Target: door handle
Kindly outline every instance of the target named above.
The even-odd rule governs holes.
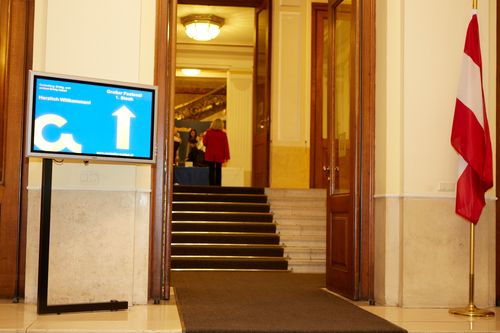
[[[268,127],[270,120],[270,118],[268,117],[264,118],[266,119],[261,119],[259,122],[259,127],[262,129],[266,128],[267,127]]]
[[[329,166],[324,166],[322,167],[323,171],[327,177],[327,180],[330,181],[331,179],[331,174],[330,172],[331,170]]]

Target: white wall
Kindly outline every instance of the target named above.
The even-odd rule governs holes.
[[[417,0],[395,1],[377,0],[376,121],[376,234],[378,255],[376,261],[376,284],[375,289],[377,301],[388,304],[407,306],[455,306],[466,305],[468,292],[468,252],[469,224],[454,214],[454,187],[457,177],[457,156],[450,144],[450,136],[466,31],[471,15],[471,0]],[[495,272],[494,247],[495,214],[492,188],[487,194],[487,206],[476,229],[476,259],[476,299],[479,305],[494,305],[494,280]],[[479,0],[479,19],[483,65],[483,79],[488,117],[495,152],[496,93],[496,2]]]
[[[230,144],[230,152],[231,158],[227,165],[230,168],[235,168],[242,171],[243,183],[246,186],[251,186],[252,166],[252,144],[253,96],[253,74],[251,71],[245,72],[236,72],[230,71],[228,74],[227,99],[227,128],[228,140]],[[223,179],[229,176],[224,174]]]
[[[136,303],[147,303],[150,182],[151,175],[150,166],[144,166],[90,163],[87,167],[81,162],[64,161],[61,165],[55,165],[53,190],[51,255],[49,279],[49,303],[72,303],[118,299]],[[154,70],[155,0],[37,0],[35,11],[35,32],[33,69],[42,71],[149,84],[153,84]],[[39,197],[41,174],[41,164],[39,159],[31,159],[29,175],[28,230],[28,241],[26,277],[26,302],[36,301],[37,260],[38,254]]]
[[[311,7],[313,2],[328,2],[324,1],[273,0],[272,47],[271,98],[271,144],[270,177],[271,187],[282,188],[309,188],[310,142],[310,123],[311,37]]]

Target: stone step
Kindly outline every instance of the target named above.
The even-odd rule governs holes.
[[[262,194],[244,194],[204,193],[173,193],[173,201],[191,201],[214,202],[246,202],[267,203],[267,197]]]
[[[280,224],[276,227],[281,236],[282,235],[298,236],[305,235],[319,235],[326,236],[326,225],[321,225],[299,224]]]
[[[287,198],[295,199],[300,198],[307,198],[305,199],[313,198],[322,199],[323,197],[326,201],[326,189],[272,189],[266,188],[265,191],[269,199],[280,198],[278,199]]]
[[[269,204],[265,203],[231,202],[211,202],[189,201],[174,201],[172,204],[172,211],[193,211],[216,212],[257,212],[268,213],[270,210]]]
[[[287,270],[288,266],[288,259],[281,257],[269,257],[247,256],[211,256],[189,255],[173,255],[171,258],[171,267],[174,269],[199,268],[206,269],[210,268],[215,269],[272,269]]]
[[[326,241],[326,235],[305,235],[297,236],[282,234],[280,234],[280,242],[288,247],[293,246],[305,247],[323,245]]]
[[[289,268],[292,272],[299,273],[324,273],[326,272],[326,268],[325,261],[323,260],[296,260],[290,259],[288,262],[288,270]]]
[[[310,217],[296,216],[282,216],[278,215],[278,216],[274,215],[274,220],[278,225],[305,225],[322,226],[326,225],[326,217],[321,217],[317,216],[313,217],[309,216]]]
[[[264,194],[264,188],[248,187],[219,186],[209,186],[187,185],[174,185],[174,193],[207,193],[230,194]]]
[[[216,212],[194,211],[175,211],[175,209],[172,213],[172,217],[173,221],[225,221],[242,222],[246,221],[251,222],[273,222],[273,214],[269,213],[265,213],[245,212]]]
[[[227,256],[231,255],[242,256],[254,256],[283,257],[284,253],[284,247],[276,244],[224,244],[202,243],[172,243],[171,255],[204,255]]]
[[[307,190],[281,189],[266,189],[268,200],[271,206],[271,211],[274,215],[274,220],[277,225],[277,230],[280,235],[280,242],[285,246],[283,254],[289,258],[289,263],[288,267],[291,271],[301,273],[324,273],[326,262],[326,190],[322,189]]]
[[[218,232],[263,232],[276,233],[276,224],[271,222],[243,222],[221,221],[172,221],[172,231],[195,231]]]
[[[172,234],[172,243],[198,243],[229,244],[279,244],[280,240],[279,236],[277,234],[269,233],[256,233],[234,232],[195,232],[173,231]]]
[[[294,208],[307,208],[322,209],[326,210],[326,201],[315,199],[317,198],[283,199],[274,199],[270,198],[268,201],[272,206],[274,210]]]
[[[324,263],[326,259],[326,248],[317,246],[313,247],[291,246],[287,246],[284,251],[285,255],[294,260],[322,260]]]
[[[304,208],[297,207],[283,208],[276,208],[273,206],[271,206],[271,210],[273,214],[274,214],[276,218],[287,218],[310,217],[317,217],[326,218],[326,209],[317,209],[319,208],[314,209],[310,207]]]

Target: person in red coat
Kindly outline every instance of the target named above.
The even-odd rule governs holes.
[[[221,165],[230,159],[229,146],[227,136],[224,130],[224,125],[221,119],[215,119],[211,124],[210,128],[206,132],[203,138],[203,143],[206,148],[205,155],[205,160],[209,167],[209,184],[212,185],[221,186]]]

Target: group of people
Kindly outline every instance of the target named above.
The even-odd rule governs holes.
[[[194,166],[208,166],[209,170],[209,185],[221,186],[222,172],[222,164],[226,162],[230,159],[229,145],[226,133],[224,130],[224,122],[220,119],[215,119],[211,124],[210,128],[200,136],[194,128],[190,129],[187,144],[187,157],[186,161],[192,162]],[[182,141],[179,134],[176,129],[174,136],[174,157],[178,160],[178,149]]]

